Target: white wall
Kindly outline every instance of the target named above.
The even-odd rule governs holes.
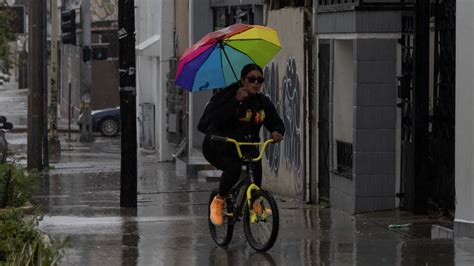
[[[353,56],[353,45],[352,40],[335,40],[334,47],[334,74],[333,103],[333,116],[334,126],[333,124],[334,139],[350,143],[353,141],[353,109],[354,79]]]
[[[474,10],[474,1],[470,0],[458,0],[456,3],[456,100],[455,143],[455,177],[456,199],[456,208],[455,221],[463,222],[474,223],[474,153],[474,121],[472,118],[474,114],[474,78],[473,74],[474,68],[474,53],[472,53],[472,47],[474,47],[474,18],[471,11]]]
[[[165,0],[161,1],[151,0],[141,0],[136,2],[137,7],[136,14],[137,44],[140,44],[159,34],[160,39],[144,51],[137,51],[137,108],[143,103],[151,103],[155,105],[155,131],[156,149],[159,161],[164,161],[172,159],[173,146],[167,141],[166,100],[166,87],[167,75],[169,71],[169,60],[173,56],[174,40],[173,34],[174,22],[174,4],[173,0]]]
[[[161,26],[160,16],[159,15],[161,12],[161,1],[151,0],[142,0],[134,2],[138,8],[136,10],[136,25],[137,43],[140,43],[148,39],[154,35],[159,34]]]
[[[194,150],[197,149],[201,149],[204,134],[203,134],[197,130],[197,124],[204,110],[206,104],[212,95],[212,91],[205,91],[197,93],[189,93],[189,105],[188,109],[189,119],[188,129],[189,127],[188,142],[188,154],[192,156],[195,155]],[[198,41],[208,33],[213,31],[213,15],[212,10],[206,1],[196,0],[190,0],[190,22],[190,41],[189,46],[191,46]]]

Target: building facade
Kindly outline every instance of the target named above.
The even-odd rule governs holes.
[[[97,1],[91,1],[91,75],[91,108],[94,110],[114,107],[119,106],[119,93],[118,89],[119,85],[118,64],[118,38],[116,33],[118,26],[118,0],[99,0]],[[64,117],[68,117],[69,108],[71,108],[72,117],[75,121],[80,112],[81,96],[81,78],[80,67],[82,60],[82,32],[80,29],[81,13],[80,15],[81,0],[63,0],[58,2],[59,15],[63,11],[72,10],[76,10],[77,38],[77,45],[67,44],[63,44],[59,45],[59,79],[58,83],[60,86],[59,90],[60,116]]]
[[[137,45],[139,62],[139,104],[147,104],[153,98],[154,132],[150,133],[156,140],[153,150],[159,154],[161,160],[168,160],[175,156],[189,158],[199,154],[203,135],[197,131],[196,124],[212,92],[190,93],[174,86],[174,69],[179,58],[185,50],[209,32],[238,22],[267,25],[278,30],[283,48],[264,69],[265,81],[262,92],[272,99],[284,120],[287,131],[284,142],[271,147],[264,156],[264,187],[276,193],[313,202],[328,201],[332,207],[352,214],[398,208],[416,213],[448,217],[455,213],[456,236],[470,235],[469,227],[472,223],[472,193],[469,147],[458,141],[455,154],[454,129],[454,113],[462,125],[456,124],[456,139],[469,141],[472,134],[467,127],[469,112],[456,106],[469,106],[471,58],[467,56],[470,43],[464,39],[472,37],[467,25],[459,28],[459,24],[470,25],[469,15],[455,10],[469,10],[471,2],[450,0],[430,1],[401,0],[297,1],[210,1],[205,5],[195,0],[187,0],[172,4],[165,1],[140,1],[138,11],[147,13],[146,17],[140,16],[140,37]],[[154,26],[158,31],[143,33],[143,23]],[[160,10],[158,18],[146,10]],[[163,46],[164,39],[172,41]],[[457,91],[455,106],[454,95],[455,87]],[[460,73],[454,70],[460,68],[465,69]],[[458,51],[464,51],[461,60]]]

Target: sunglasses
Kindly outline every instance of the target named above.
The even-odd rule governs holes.
[[[246,78],[250,83],[254,83],[256,81],[260,84],[262,84],[264,82],[264,78],[262,77],[257,77],[251,76]]]

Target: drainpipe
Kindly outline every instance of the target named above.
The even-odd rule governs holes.
[[[191,93],[187,93],[187,101],[188,105],[186,109],[187,111],[186,115],[188,128],[187,128],[185,136],[187,139],[187,154],[188,158],[190,157],[192,149],[193,137],[191,133],[193,128],[193,118],[190,111],[193,110],[193,96]],[[190,48],[193,44],[193,37],[194,31],[193,24],[194,26],[193,19],[193,12],[194,0],[189,0],[189,46]]]
[[[319,77],[317,66],[318,66],[319,42],[316,31],[317,5],[316,1],[313,1],[311,8],[311,36],[312,40],[310,44],[311,54],[311,61],[309,65],[313,74],[311,77],[312,87],[309,88],[313,93],[309,99],[314,104],[310,105],[310,139],[311,137],[310,146],[310,155],[309,159],[311,164],[310,169],[310,188],[312,192],[310,199],[311,203],[315,204],[319,203],[319,140],[318,127],[312,126],[318,123],[319,117],[318,102],[319,96],[319,87],[318,83]],[[314,58],[315,54],[317,58]]]
[[[310,167],[311,151],[311,134],[312,130],[311,125],[313,119],[312,110],[311,97],[310,97],[313,85],[312,48],[312,33],[312,16],[311,9],[305,6],[304,9],[304,49],[305,53],[304,60],[304,68],[305,77],[304,82],[305,82],[304,86],[307,96],[305,99],[306,102],[305,105],[308,110],[304,113],[308,114],[306,117],[305,136],[306,134],[305,143],[305,201],[310,203],[311,199],[311,171]]]

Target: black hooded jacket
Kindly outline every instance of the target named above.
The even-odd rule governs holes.
[[[260,142],[259,134],[262,124],[271,132],[276,131],[283,135],[285,131],[284,123],[278,114],[274,105],[269,98],[260,93],[247,97],[244,101],[240,102],[236,99],[236,94],[239,87],[239,83],[234,83],[228,87],[219,91],[213,96],[212,103],[212,111],[211,115],[212,127],[211,134],[233,138],[240,141]]]

